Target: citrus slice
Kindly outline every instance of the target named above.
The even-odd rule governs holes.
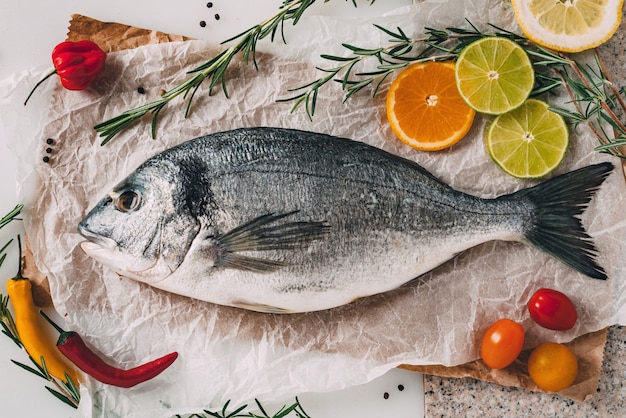
[[[413,64],[400,73],[391,85],[387,97],[386,104],[387,116],[392,129],[398,138],[406,144],[419,150],[430,151],[440,150],[451,146],[463,138],[470,128],[474,119],[475,113],[463,100],[459,94],[455,84],[454,63],[450,62],[429,62]]]
[[[516,19],[525,36],[537,44],[555,50],[565,52],[578,52],[598,46],[608,40],[617,30],[621,21],[623,0],[511,0]]]
[[[528,97],[534,86],[534,71],[530,60],[522,47],[509,39],[498,37],[487,37],[476,41],[465,47],[457,59],[456,70],[456,78],[457,86],[461,95],[469,105],[478,112],[490,114],[501,114],[509,111],[521,105]]]
[[[489,127],[486,136],[486,144],[489,155],[504,171],[513,176],[520,178],[536,178],[544,176],[556,168],[562,160],[568,147],[569,133],[564,119],[559,115],[549,110],[547,103],[534,99],[529,99],[523,105],[508,113],[496,117]]]

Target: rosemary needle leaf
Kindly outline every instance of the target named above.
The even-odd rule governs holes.
[[[626,138],[621,138],[623,139],[616,139],[612,142],[608,144],[603,144],[596,147],[595,146],[595,150],[600,151],[606,151],[615,148],[626,146]]]
[[[406,38],[404,38],[400,35],[395,33],[390,30],[383,27],[377,24],[374,24],[375,27],[388,35],[393,37],[392,41],[397,40],[403,40]],[[401,30],[398,26],[397,28],[401,33]]]
[[[332,55],[322,54],[320,57],[327,60],[339,62],[349,62],[354,60],[354,57],[341,57]],[[321,69],[319,70],[326,71],[330,71],[328,70]]]
[[[583,122],[586,118],[581,114],[577,112],[562,108],[556,107],[551,107],[551,105],[548,109],[553,112],[558,114],[566,118],[576,122]]]
[[[47,379],[45,375],[40,371],[27,365],[17,361],[13,360],[11,360],[11,362],[25,370],[38,376],[42,378]]]
[[[399,44],[399,45],[393,48],[389,51],[389,55],[393,56],[396,55],[405,55],[409,53],[410,53],[413,48],[414,47],[410,44]]]
[[[3,328],[2,333],[9,337],[19,348],[22,348],[22,344],[21,344],[20,340],[15,337],[8,328],[6,324],[3,322],[1,322],[1,324]]]
[[[300,404],[296,403],[288,407],[284,407],[278,412],[274,415],[274,418],[283,418],[285,417],[295,410],[299,405]]]
[[[622,125],[616,121],[607,114],[599,111],[598,114],[601,119],[602,120],[607,123],[616,131],[621,132],[619,131],[624,131],[623,125]]]
[[[380,48],[374,49],[368,49],[362,48],[348,44],[344,43],[342,46],[347,49],[352,51],[358,55],[374,55],[379,52],[382,50]]]
[[[158,108],[154,110],[153,115],[151,121],[151,136],[154,140],[156,137],[156,130],[158,115],[162,108]]]
[[[256,402],[257,406],[261,412],[262,413],[266,416],[267,416],[267,412],[264,409],[261,403],[258,399],[255,399],[255,404]]]
[[[77,405],[66,396],[62,394],[58,391],[47,386],[44,387],[54,396],[66,404],[76,409],[77,409]]]
[[[6,225],[12,221],[18,219],[17,217],[20,213],[24,207],[24,205],[20,204],[18,204],[6,215],[1,218],[0,221],[0,228],[4,227]]]

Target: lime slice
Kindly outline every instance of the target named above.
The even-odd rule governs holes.
[[[562,117],[548,109],[548,104],[534,99],[529,99],[521,106],[508,113],[497,116],[488,129],[486,136],[486,144],[489,155],[503,170],[514,177],[523,178],[536,178],[544,176],[556,168],[562,160],[568,147],[569,135],[567,125]]]
[[[456,67],[456,81],[459,92],[468,105],[478,112],[490,114],[502,114],[518,107],[527,99],[534,86],[534,71],[530,60],[522,47],[509,39],[498,37],[487,37],[474,42],[467,46],[458,57]]]

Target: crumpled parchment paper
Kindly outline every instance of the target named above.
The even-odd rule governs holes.
[[[619,169],[606,181],[582,217],[600,252],[599,260],[611,277],[606,283],[584,277],[539,251],[517,243],[490,242],[472,249],[408,286],[328,311],[284,316],[268,315],[213,305],[164,292],[116,275],[86,257],[77,245],[83,240],[75,230],[80,218],[114,185],[148,157],[185,140],[211,132],[249,126],[276,126],[306,129],[360,140],[417,161],[455,189],[489,198],[535,184],[506,176],[486,156],[480,135],[490,118],[479,117],[468,137],[450,150],[430,154],[413,151],[395,139],[385,120],[383,92],[373,99],[364,93],[353,97],[344,105],[338,85],[322,91],[314,120],[310,122],[302,110],[289,114],[290,105],[274,101],[289,94],[285,91],[320,76],[311,64],[319,64],[319,53],[340,53],[340,41],[367,47],[385,44],[387,37],[372,27],[371,22],[417,35],[425,27],[463,26],[465,17],[481,28],[488,22],[516,30],[507,2],[479,0],[468,2],[423,2],[371,20],[305,16],[296,29],[287,31],[288,45],[264,45],[267,53],[258,56],[259,71],[238,61],[228,72],[230,100],[200,87],[188,119],[183,118],[183,102],[174,102],[161,112],[156,141],[150,138],[148,118],[130,128],[103,148],[91,127],[99,122],[158,97],[160,91],[184,81],[186,71],[209,59],[218,49],[199,40],[146,46],[110,54],[102,77],[86,92],[68,92],[49,83],[29,112],[40,111],[43,128],[21,125],[33,121],[15,109],[44,70],[6,80],[1,99],[3,135],[20,162],[20,194],[27,206],[25,225],[39,269],[49,277],[52,299],[69,327],[83,335],[89,344],[122,367],[130,367],[177,349],[181,358],[158,378],[131,389],[116,389],[87,378],[81,389],[83,397],[79,410],[83,416],[122,417],[163,416],[221,407],[228,398],[236,405],[257,397],[272,402],[300,392],[333,390],[365,382],[400,364],[461,364],[479,358],[479,337],[492,321],[505,316],[522,323],[527,330],[526,349],[548,340],[565,342],[613,324],[626,324],[624,179]],[[565,290],[580,310],[577,325],[568,332],[553,332],[534,325],[524,309],[530,295],[541,286]],[[592,151],[596,140],[582,128],[572,138],[569,152],[557,174],[609,158]],[[56,140],[50,164],[41,163],[45,139],[50,137]],[[138,86],[145,88],[146,95],[137,93]]]

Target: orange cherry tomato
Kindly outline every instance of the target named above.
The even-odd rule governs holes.
[[[481,347],[481,356],[484,362],[492,369],[500,369],[508,366],[518,357],[522,350],[524,342],[524,330],[523,326],[507,318],[504,318],[497,321],[489,327],[483,336]]]
[[[547,391],[560,391],[572,385],[576,378],[578,370],[578,362],[576,356],[569,348],[562,344],[552,342],[548,342],[540,345],[532,351],[528,361],[528,371],[531,378],[539,387]]]
[[[577,318],[577,311],[572,301],[564,294],[556,290],[543,288],[536,291],[530,299],[527,305],[530,315],[536,323],[545,328],[553,330],[569,330],[575,325]]]

